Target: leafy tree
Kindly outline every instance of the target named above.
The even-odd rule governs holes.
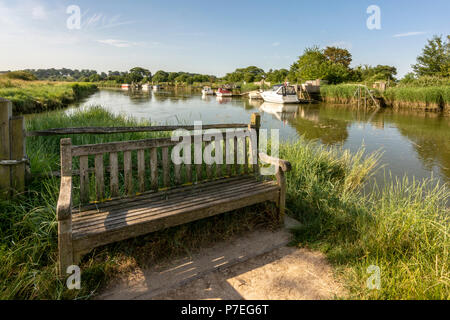
[[[156,72],[153,77],[152,80],[157,83],[162,82],[168,82],[168,80],[169,74],[166,72],[162,70],[160,70]]]
[[[275,83],[281,83],[285,81],[289,73],[290,72],[286,69],[284,69],[274,70],[270,69],[266,76],[266,80],[272,84]]]
[[[135,67],[129,70],[131,71],[129,72],[130,76],[131,82],[141,82],[144,78],[151,79],[151,72],[147,69],[140,67]]]
[[[348,50],[336,47],[326,47],[323,53],[327,59],[333,63],[338,64],[340,64],[348,68],[349,67],[352,60],[352,56],[350,52]]]
[[[326,57],[321,50],[317,46],[313,46],[313,47],[305,49],[303,54],[291,67],[288,79],[292,81],[302,82],[307,80],[316,79],[324,79],[326,76]]]
[[[450,75],[450,35],[447,35],[446,41],[440,36],[435,35],[432,39],[428,40],[428,44],[424,48],[421,55],[417,57],[417,64],[411,66],[415,72],[419,76],[433,76],[433,75],[449,77]]]

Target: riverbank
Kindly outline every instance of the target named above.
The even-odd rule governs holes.
[[[388,183],[383,189],[364,196],[362,187],[370,178],[378,164],[379,154],[365,156],[363,151],[353,154],[323,147],[302,141],[282,144],[279,155],[292,162],[293,170],[288,176],[287,210],[289,214],[303,223],[303,227],[295,231],[297,245],[323,251],[334,266],[338,277],[342,278],[353,299],[450,299],[450,290],[448,261],[449,231],[448,186],[432,187],[430,180],[422,183],[407,181]],[[0,299],[59,299],[90,298],[100,287],[119,274],[130,272],[136,265],[151,264],[165,258],[189,251],[236,234],[244,233],[261,225],[271,226],[267,207],[261,206],[245,210],[239,215],[227,214],[97,249],[82,260],[82,290],[65,290],[65,283],[55,278],[57,245],[55,211],[59,188],[58,178],[45,177],[45,173],[58,170],[60,137],[34,137],[27,140],[27,148],[33,175],[29,193],[10,202],[0,202],[0,280]],[[58,127],[95,126],[126,126],[149,125],[128,118],[115,116],[100,108],[92,108],[86,111],[78,110],[69,115],[62,112],[46,113],[30,117],[27,122],[27,130],[33,130]],[[83,135],[72,137],[74,144],[96,143],[154,137],[148,133],[130,133],[115,135]],[[381,290],[368,290],[366,284],[370,264],[381,267]]]
[[[374,89],[374,96],[379,99],[384,106],[396,109],[404,108],[407,109],[414,109],[428,111],[442,111],[450,114],[450,86],[439,86],[417,87],[400,86],[389,88],[383,92]],[[356,105],[358,101],[355,93],[358,89],[358,85],[350,84],[342,84],[338,85],[327,85],[321,86],[321,99],[325,102],[330,103]]]
[[[66,108],[71,104],[80,100],[99,90],[95,84],[87,83],[50,82],[44,81],[29,81],[11,80],[4,77],[0,77],[0,97],[5,98],[13,102],[13,114],[24,114],[35,113],[59,109]]]

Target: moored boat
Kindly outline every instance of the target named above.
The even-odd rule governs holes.
[[[276,85],[269,91],[265,91],[261,93],[261,97],[263,98],[265,102],[278,103],[282,104],[289,103],[299,103],[299,101],[296,90],[295,90],[294,86],[286,85]]]
[[[216,91],[216,95],[219,97],[230,97],[232,96],[232,92],[231,90],[223,89],[225,88],[220,88]]]
[[[212,87],[206,86],[204,87],[203,87],[202,91],[202,95],[214,95],[214,91],[210,88]]]
[[[128,84],[122,84],[121,87],[121,89],[125,90],[129,90],[130,89],[130,85]]]

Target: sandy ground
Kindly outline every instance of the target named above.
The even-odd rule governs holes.
[[[252,299],[270,300],[305,299],[309,300],[324,299],[332,299],[345,294],[340,284],[334,279],[332,270],[323,254],[305,249],[286,246],[292,237],[287,229],[297,223],[291,219],[286,219],[286,227],[275,232],[259,230],[223,243],[218,243],[208,248],[204,248],[193,255],[180,258],[162,265],[157,265],[147,270],[137,270],[126,277],[115,281],[103,292],[96,299],[155,299],[166,300],[175,299],[179,300],[190,299],[224,299],[229,300]]]

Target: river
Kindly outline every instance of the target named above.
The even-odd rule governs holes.
[[[378,111],[352,108],[340,105],[321,104],[303,105],[290,105],[288,112],[276,113],[276,106],[244,98],[218,98],[214,96],[202,97],[200,93],[193,93],[189,91],[166,91],[133,93],[119,90],[101,90],[75,106],[84,108],[100,105],[116,114],[125,114],[140,119],[145,119],[157,124],[191,124],[195,121],[201,121],[205,124],[218,123],[248,123],[252,113],[261,112],[263,128],[278,129],[282,140],[294,140],[303,135],[308,140],[316,140],[328,146],[341,146],[354,152],[364,145],[368,153],[381,149],[383,153],[381,161],[383,168],[378,171],[376,177],[380,182],[391,172],[393,176],[401,177],[405,175],[421,179],[433,177],[443,182],[450,182],[450,116],[433,113],[416,112],[411,110],[397,111],[382,109]]]

